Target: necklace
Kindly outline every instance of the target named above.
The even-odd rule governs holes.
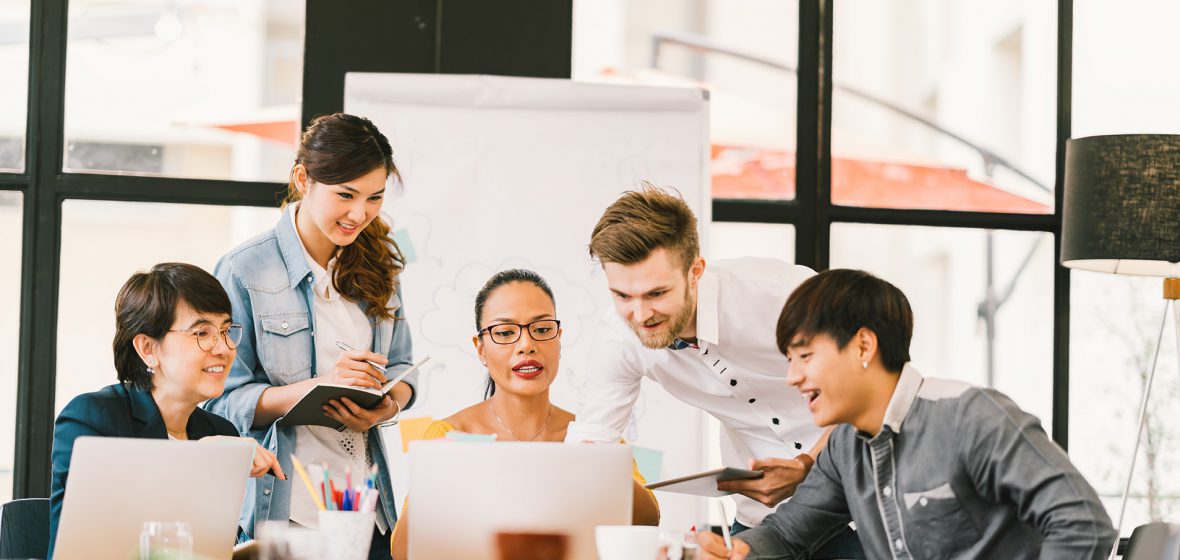
[[[489,398],[488,403],[493,415],[499,424],[517,441],[533,441],[547,430],[552,414],[553,407],[550,405],[547,417],[541,429],[532,436],[526,440],[517,436],[513,431],[498,415],[495,410],[493,402]]]

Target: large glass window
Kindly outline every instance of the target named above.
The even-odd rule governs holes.
[[[0,172],[21,172],[24,168],[29,51],[30,0],[0,0],[0,74],[3,78],[3,85],[0,89]]]
[[[1070,454],[1084,476],[1096,487],[1113,520],[1117,518],[1134,442],[1139,403],[1157,339],[1164,306],[1161,279],[1120,276],[1072,270],[1070,318]],[[1176,41],[1175,22],[1180,20],[1180,4],[1169,0],[1134,0],[1113,4],[1099,0],[1074,0],[1072,134],[1074,138],[1108,134],[1147,133],[1180,134],[1180,113],[1175,104],[1180,95],[1180,74],[1172,70],[1180,63],[1180,42]],[[1180,383],[1174,327],[1168,320],[1132,483],[1122,534],[1125,538],[1138,525],[1153,520],[1180,521],[1180,483],[1173,474],[1180,465],[1180,431],[1175,420],[1180,413]]]
[[[1070,448],[1073,461],[1098,492],[1113,520],[1117,518],[1132,454],[1141,396],[1149,373],[1164,310],[1162,279],[1111,275],[1085,271],[1071,271],[1070,412]],[[1180,414],[1180,383],[1175,336],[1170,317],[1164,336],[1155,377],[1123,527],[1123,536],[1128,536],[1135,526],[1154,520],[1177,521],[1180,517],[1180,483],[1173,474],[1180,468],[1180,431],[1175,420]]]
[[[0,427],[0,473],[0,505],[12,499],[15,442],[17,381],[21,278],[12,266],[12,273],[0,275],[0,308],[6,311],[0,314]],[[23,196],[20,192],[0,191],[0,258],[10,263],[20,263],[22,248]]]
[[[65,170],[240,180],[283,180],[290,167],[290,154],[298,137],[303,58],[304,0],[277,2],[262,0],[199,2],[163,0],[71,0],[65,100]]]
[[[220,257],[248,238],[274,226],[279,216],[278,209],[197,205],[69,200],[62,205],[63,222],[57,346],[56,407],[58,413],[75,396],[116,382],[111,344],[115,327],[113,308],[118,290],[133,272],[145,270],[160,262],[185,262],[197,265],[211,272]]]
[[[1052,212],[1056,139],[1056,2],[975,2],[968,0],[893,0],[878,2],[836,1],[834,12],[831,202],[848,206],[1045,214]]]
[[[914,366],[925,376],[960,379],[978,386],[993,387],[1007,394],[1023,409],[1039,417],[1047,433],[1052,431],[1053,243],[1051,234],[1006,231],[855,224],[834,224],[831,237],[831,267],[864,269],[896,285],[909,298],[915,321],[911,353]]]
[[[795,190],[795,130],[798,27],[798,3],[773,0],[659,0],[640,2],[621,0],[575,0],[573,76],[577,80],[697,87],[709,89],[713,194],[714,198],[793,199]]]

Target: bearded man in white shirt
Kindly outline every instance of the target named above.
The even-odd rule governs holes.
[[[656,382],[674,396],[713,415],[721,422],[723,461],[728,466],[764,471],[762,479],[719,483],[719,489],[739,493],[735,532],[759,524],[807,475],[828,434],[815,426],[801,394],[785,382],[789,363],[776,347],[775,328],[779,313],[791,292],[815,272],[776,259],[744,258],[707,263],[700,255],[696,216],[680,196],[647,185],[643,190],[626,193],[606,210],[592,232],[589,254],[601,263],[616,307],[604,320],[591,360],[577,420],[569,425],[566,441],[618,442],[627,425],[644,376]],[[834,539],[840,557],[860,557],[854,534],[849,532]]]

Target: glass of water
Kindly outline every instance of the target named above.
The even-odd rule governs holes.
[[[140,560],[192,560],[192,554],[193,540],[190,526],[187,522],[171,521],[148,521],[143,524],[140,535]]]

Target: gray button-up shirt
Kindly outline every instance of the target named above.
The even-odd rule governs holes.
[[[1023,559],[1027,558],[1102,559],[1109,553],[1116,537],[1110,520],[1093,488],[1084,480],[1062,450],[1048,438],[1035,417],[1021,410],[1002,393],[956,381],[922,377],[912,366],[906,365],[888,406],[881,431],[873,437],[845,424],[837,427],[811,473],[790,500],[764,519],[763,524],[740,535],[752,548],[751,559],[804,557],[853,520],[868,558],[919,559],[986,558]]]

